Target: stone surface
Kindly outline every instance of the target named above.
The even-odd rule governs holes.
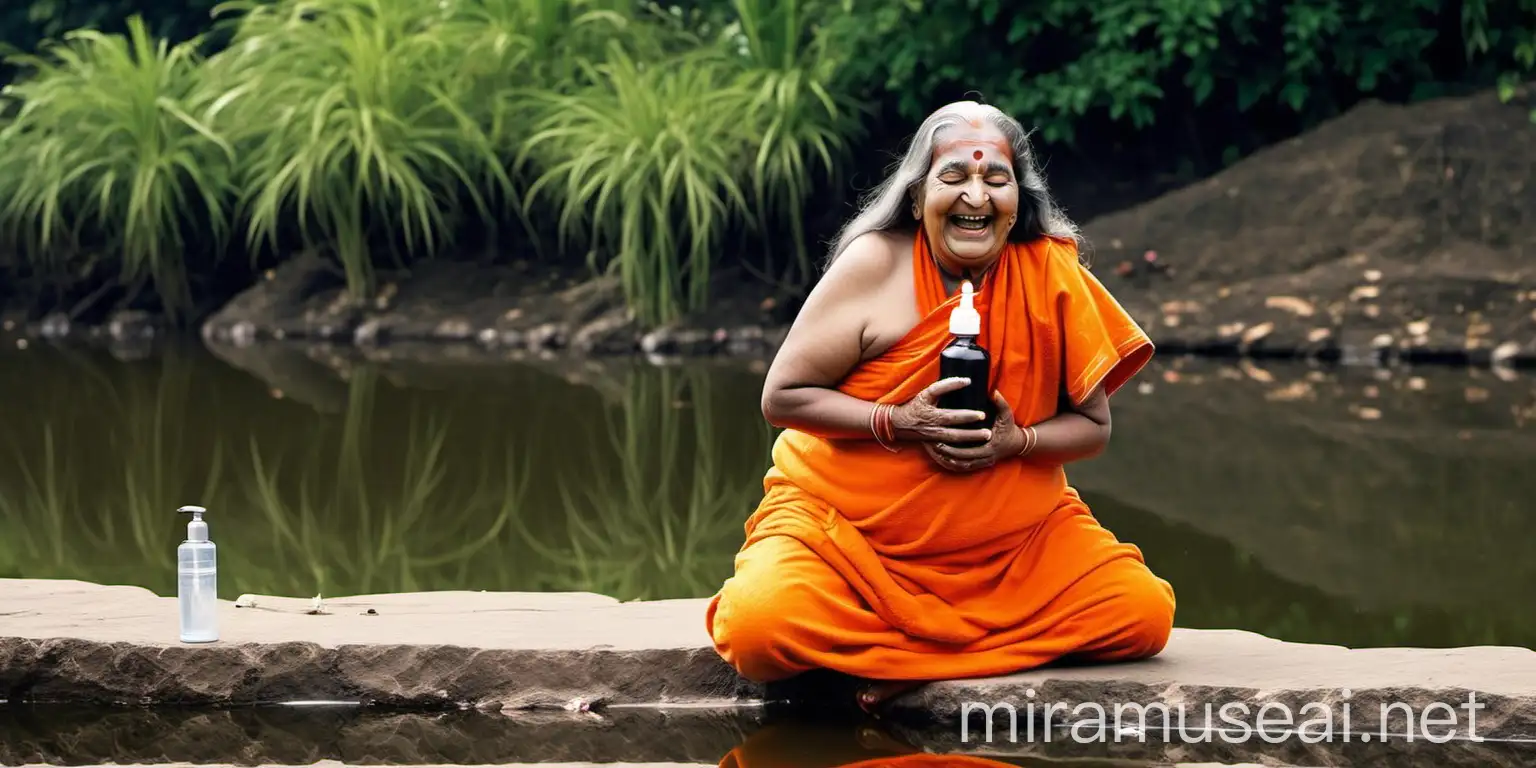
[[[70,581],[2,580],[0,588],[0,699],[121,703],[225,703],[338,700],[419,707],[561,707],[581,703],[720,701],[751,693],[709,647],[697,605],[691,601],[626,603],[591,594],[501,594],[462,592],[327,599],[319,615],[310,614],[311,600],[257,596],[254,607],[237,608],[234,601],[220,601],[221,642],[204,646],[178,643],[176,602],[136,587],[102,586]]]
[[[1033,713],[1042,724],[1069,725],[1098,718],[1138,727],[1183,729],[1190,734],[1205,728],[1225,728],[1257,734],[1259,728],[1293,730],[1322,717],[1333,734],[1408,735],[1437,739],[1447,734],[1483,738],[1536,738],[1536,651],[1521,648],[1485,647],[1446,649],[1352,649],[1330,645],[1286,643],[1239,630],[1178,631],[1167,652],[1146,662],[1105,666],[1045,669],[996,678],[934,682],[892,702],[892,715],[905,720],[956,725],[964,718],[984,728],[989,715],[995,729],[1023,723]]]
[[[175,602],[140,589],[62,581],[2,580],[0,584],[0,695],[13,701],[224,704],[302,700],[343,700],[431,709],[564,707],[591,708],[654,702],[725,704],[749,702],[764,693],[735,677],[711,650],[701,620],[702,600],[623,603],[591,594],[502,594],[454,592],[330,599],[316,616],[310,600],[255,596],[253,608],[221,604],[222,642],[191,647],[175,641]],[[1057,709],[1051,723],[1070,724],[1078,704],[1097,701],[1111,715],[1116,704],[1183,706],[1188,730],[1206,724],[1205,707],[1218,719],[1224,704],[1247,705],[1242,722],[1252,725],[1263,704],[1287,705],[1296,722],[1316,719],[1306,704],[1320,701],[1341,731],[1344,703],[1349,703],[1351,731],[1380,733],[1382,704],[1402,703],[1417,720],[1425,711],[1455,719],[1432,727],[1429,737],[1453,727],[1486,738],[1536,738],[1536,651],[1521,648],[1363,649],[1284,643],[1247,632],[1179,629],[1162,655],[1147,662],[1087,667],[1054,667],[1006,677],[932,683],[892,701],[888,715],[895,724],[957,732],[965,702]],[[1387,713],[1390,733],[1406,731],[1399,712]],[[1437,702],[1450,708],[1439,713],[1426,709]],[[1161,727],[1155,708],[1146,723]]]

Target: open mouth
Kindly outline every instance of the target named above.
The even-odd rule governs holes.
[[[960,215],[956,214],[949,217],[950,222],[957,228],[963,230],[979,232],[988,229],[992,221],[992,217],[985,215]]]

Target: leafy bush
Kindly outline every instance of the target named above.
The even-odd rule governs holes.
[[[846,14],[832,22],[842,45],[861,53],[850,61],[845,87],[883,90],[903,120],[918,121],[939,103],[972,91],[1038,128],[1043,143],[1070,144],[1086,133],[1112,128],[1124,138],[1159,124],[1195,130],[1189,144],[1244,139],[1243,130],[1257,131],[1262,142],[1333,116],[1364,96],[1404,99],[1436,95],[1447,84],[1486,84],[1536,72],[1536,0],[1185,0],[1152,4],[1136,0],[847,0]]]

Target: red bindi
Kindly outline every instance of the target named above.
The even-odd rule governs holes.
[[[973,158],[978,161],[982,159],[984,154],[981,150],[977,150],[973,152]]]

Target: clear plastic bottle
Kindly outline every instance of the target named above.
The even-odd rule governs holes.
[[[187,643],[205,643],[218,641],[217,612],[217,577],[216,546],[209,540],[208,525],[201,517],[208,510],[195,506],[183,506],[177,512],[193,516],[187,527],[187,538],[178,548],[178,600],[180,615],[180,641]]]

